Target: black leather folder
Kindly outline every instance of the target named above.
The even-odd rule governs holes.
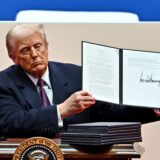
[[[117,131],[120,132],[126,132],[124,133],[131,131],[137,131],[137,130],[139,131],[141,127],[141,123],[137,122],[96,122],[92,123],[88,123],[76,124],[72,124],[67,127],[67,132],[85,132],[102,133],[117,133]]]
[[[141,132],[141,123],[137,122],[96,122],[94,123],[74,124],[69,125],[66,131],[62,133],[61,134],[61,139],[62,143],[76,144],[83,145],[106,145],[110,144],[127,143],[131,143],[138,142],[142,141]]]

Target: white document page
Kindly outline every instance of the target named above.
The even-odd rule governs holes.
[[[135,105],[140,106],[147,106],[160,108],[160,53],[155,53],[139,51],[123,50],[123,104]]]
[[[83,90],[87,90],[88,91],[98,100],[100,100],[115,103],[119,103],[119,50],[114,48],[104,46],[100,45],[83,42]]]

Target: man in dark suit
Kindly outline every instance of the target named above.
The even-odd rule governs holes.
[[[9,56],[15,64],[0,73],[0,128],[1,134],[10,137],[20,137],[41,136],[54,137],[63,128],[68,124],[75,123],[82,123],[100,121],[140,121],[143,123],[154,121],[159,119],[157,115],[153,109],[138,108],[130,107],[124,107],[103,102],[98,102],[90,93],[81,90],[81,67],[71,64],[66,64],[54,62],[48,62],[48,45],[42,25],[20,24],[12,28],[8,33],[6,37],[6,44]],[[42,105],[43,98],[40,95],[41,88],[38,84],[39,79],[43,79],[44,87],[48,100],[47,105]]]

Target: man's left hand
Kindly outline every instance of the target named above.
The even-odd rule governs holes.
[[[157,109],[154,109],[155,114],[159,117],[160,117],[160,109],[159,108],[155,108]]]

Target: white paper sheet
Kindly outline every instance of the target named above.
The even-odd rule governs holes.
[[[123,99],[123,103],[133,105],[155,107],[160,108],[160,53],[148,52],[139,51],[123,50]]]
[[[83,42],[83,90],[87,90],[88,91],[98,100],[100,100],[115,103],[119,103],[119,51],[118,49],[104,46]]]

